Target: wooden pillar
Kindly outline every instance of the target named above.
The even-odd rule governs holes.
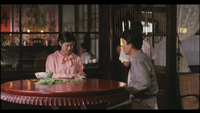
[[[62,29],[63,17],[62,18],[63,12],[63,5],[58,5],[59,15],[59,32],[60,32],[64,31]]]
[[[110,20],[111,16],[110,11],[110,5],[99,5],[99,21],[100,19],[99,26],[99,33],[100,31],[99,38],[99,54],[100,52],[99,57],[100,58],[99,61],[100,63],[99,64],[101,71],[102,69],[103,78],[108,79],[110,79],[112,76],[112,71],[110,57],[110,53],[112,50],[110,48],[110,37],[111,39],[110,32]]]
[[[177,103],[176,86],[176,75],[177,77],[176,68],[176,29],[177,31],[176,27],[177,27],[176,25],[177,7],[176,5],[167,5],[167,23],[166,40],[166,68],[167,82],[166,86],[167,90],[166,94],[167,99],[166,100],[167,109],[176,109],[177,107]]]

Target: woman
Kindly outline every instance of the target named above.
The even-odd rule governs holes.
[[[76,75],[78,74],[83,76],[87,76],[86,75],[83,71],[83,65],[79,56],[75,55],[72,51],[74,47],[75,42],[76,40],[73,34],[67,31],[60,33],[58,39],[58,50],[48,56],[46,62],[46,72],[51,71],[53,72],[53,78],[67,78],[71,79],[74,78],[78,78]]]

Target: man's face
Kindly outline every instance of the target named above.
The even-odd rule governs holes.
[[[82,54],[86,52],[86,51],[87,50],[82,47],[80,47],[80,53]]]
[[[131,46],[132,48],[131,44],[127,44],[127,41],[123,38],[122,37],[123,46],[122,47],[123,49],[125,54],[128,55],[129,55],[129,54],[131,50]]]

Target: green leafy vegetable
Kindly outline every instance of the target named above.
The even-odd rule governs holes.
[[[51,73],[52,73],[50,70],[49,72],[45,72],[46,74]]]
[[[85,80],[83,79],[75,79],[67,80],[67,81],[53,78],[47,78],[41,81],[36,82],[35,84],[49,85],[56,84],[64,83],[72,81],[73,82],[82,82]]]
[[[72,79],[69,81],[76,82],[81,82],[85,80],[83,79]]]
[[[63,80],[52,78],[47,78],[41,81],[36,82],[35,84],[49,85],[54,84],[64,83],[68,82]]]

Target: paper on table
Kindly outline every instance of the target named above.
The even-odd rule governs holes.
[[[86,78],[86,77],[79,74],[76,74],[76,76],[79,77],[75,79],[81,79]]]

